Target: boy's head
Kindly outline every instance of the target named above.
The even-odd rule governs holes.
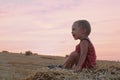
[[[72,26],[72,32],[73,36],[75,39],[79,39],[86,36],[90,36],[89,35],[91,31],[91,27],[88,21],[86,20],[77,20],[79,21],[75,21]]]

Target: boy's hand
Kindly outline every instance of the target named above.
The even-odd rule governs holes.
[[[82,67],[81,66],[77,66],[74,68],[74,72],[77,73],[81,71]]]

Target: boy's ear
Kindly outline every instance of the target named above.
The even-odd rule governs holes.
[[[86,29],[84,27],[82,30],[82,33],[86,33]]]

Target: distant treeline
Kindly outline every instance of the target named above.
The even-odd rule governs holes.
[[[25,51],[25,53],[24,53],[21,52],[16,54],[25,54],[26,56],[35,55],[39,55],[36,53],[31,52],[33,51]],[[10,54],[14,52],[10,52],[8,51],[4,50],[0,52],[1,53],[6,54]]]

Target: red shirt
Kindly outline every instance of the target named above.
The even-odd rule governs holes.
[[[82,68],[91,68],[95,67],[96,63],[96,55],[94,47],[90,41],[88,40],[90,39],[83,39],[81,40],[86,40],[90,43],[89,44],[87,55],[85,60],[83,64],[82,63]],[[80,56],[81,51],[80,53],[80,45],[79,43],[76,47],[76,51]]]

